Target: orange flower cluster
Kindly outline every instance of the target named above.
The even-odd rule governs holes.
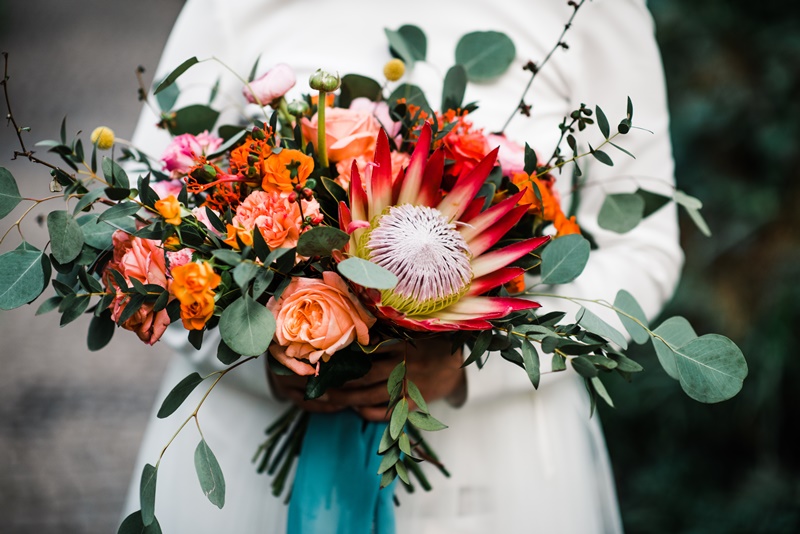
[[[257,134],[258,139],[249,134],[245,142],[231,152],[230,161],[231,174],[241,174],[250,185],[260,185],[264,191],[292,192],[298,184],[302,188],[314,168],[313,159],[299,150],[287,149],[276,150],[268,143],[269,131],[264,134]]]
[[[561,208],[559,200],[554,189],[554,179],[540,178],[535,174],[516,173],[511,176],[511,180],[524,194],[519,204],[529,204],[528,211],[546,221],[553,223],[557,233],[556,237],[572,234],[581,233],[574,216],[567,218]],[[539,194],[535,194],[537,189]]]
[[[169,290],[179,301],[181,305],[181,317],[184,327],[188,330],[202,330],[213,314],[215,303],[214,299],[215,295],[214,289],[220,284],[221,279],[210,264],[206,262],[198,263],[190,262],[180,266],[173,268],[171,272],[173,280]]]

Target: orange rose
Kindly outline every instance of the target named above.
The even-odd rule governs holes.
[[[325,131],[328,156],[332,162],[336,162],[366,154],[372,154],[375,149],[377,135],[380,129],[380,124],[370,111],[339,108],[326,109],[325,120]],[[301,119],[302,135],[317,148],[318,138],[317,114],[310,119],[306,118]]]
[[[298,374],[307,375],[315,373],[314,365],[321,359],[327,362],[334,353],[355,341],[365,344],[369,343],[369,329],[377,320],[366,310],[339,275],[331,271],[324,271],[323,279],[293,278],[278,300],[271,298],[266,306],[274,314],[276,321],[275,343],[270,348],[270,352],[275,358]],[[312,365],[298,361],[306,358]]]
[[[560,206],[550,186],[538,178],[534,175],[529,176],[525,173],[515,173],[512,177],[511,181],[521,190],[526,191],[519,203],[530,205],[528,211],[539,216],[546,221],[554,221],[557,215],[561,211]],[[533,184],[535,184],[541,198],[541,202],[535,193]]]
[[[224,242],[236,250],[240,250],[239,241],[240,241],[246,246],[253,246],[253,239],[252,230],[248,230],[241,227],[235,226],[230,224],[226,224],[227,232],[227,236],[224,240]]]
[[[215,306],[214,297],[214,293],[209,291],[200,294],[196,296],[196,301],[189,303],[181,303],[181,310],[180,314],[184,328],[188,330],[202,330],[213,314]]]
[[[213,289],[217,287],[221,281],[220,276],[214,272],[213,267],[207,262],[198,263],[194,262],[190,262],[180,266],[173,268],[171,272],[173,279],[170,289],[173,295],[183,304],[190,304],[203,298],[205,293],[211,293],[213,296]]]
[[[265,191],[290,192],[294,190],[296,184],[305,185],[306,180],[314,168],[314,162],[312,158],[297,150],[283,149],[278,154],[274,154],[264,161],[262,169],[263,180],[262,187]]]
[[[181,224],[180,208],[180,204],[174,195],[170,195],[164,199],[156,201],[154,207],[167,223],[177,226]]]
[[[303,230],[303,216],[318,217],[320,213],[320,207],[316,200],[302,201],[302,214],[299,205],[295,202],[290,202],[286,193],[282,193],[262,191],[253,191],[237,208],[233,223],[240,237],[245,244],[252,244],[252,235],[249,233],[258,228],[270,249],[281,248],[291,248],[297,245],[299,237]],[[235,238],[228,227],[229,235],[225,242],[235,246]]]
[[[514,278],[508,282],[504,283],[504,288],[511,294],[516,294],[520,293],[525,290],[525,284],[524,273]]]

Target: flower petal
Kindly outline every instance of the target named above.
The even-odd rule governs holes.
[[[469,204],[478,192],[493,168],[497,157],[498,149],[496,148],[486,156],[465,176],[459,179],[453,188],[438,205],[437,208],[446,218],[452,221],[458,220],[461,215],[467,208]]]
[[[426,165],[421,186],[416,204],[431,207],[436,206],[442,199],[440,190],[442,177],[444,172],[444,151],[440,148],[432,153]]]
[[[472,200],[465,211],[460,218],[460,222],[465,223],[470,223],[473,218],[480,214],[483,207],[485,203],[485,197],[477,197]]]
[[[539,247],[550,240],[550,236],[543,236],[517,242],[502,248],[494,250],[473,259],[471,263],[474,278],[479,278],[484,276],[506,266]]]
[[[499,221],[504,216],[515,207],[520,198],[524,195],[524,191],[521,191],[516,194],[506,199],[478,214],[469,220],[469,225],[461,226],[459,230],[464,238],[468,243],[486,229],[491,227]]]
[[[387,134],[385,130],[381,129],[377,138],[374,160],[375,165],[367,183],[367,194],[369,201],[369,211],[367,220],[372,220],[372,218],[381,213],[387,206],[391,205],[392,195],[392,178],[391,157]]]
[[[453,313],[479,319],[488,319],[502,317],[514,311],[541,307],[539,303],[525,299],[510,297],[465,297],[441,311],[449,314]],[[440,316],[438,312],[430,316]]]
[[[480,295],[509,281],[524,273],[524,269],[517,267],[501,268],[490,273],[475,279],[471,282],[470,287],[465,296],[475,296]]]
[[[518,206],[509,212],[492,226],[479,235],[473,238],[469,245],[470,251],[475,259],[496,243],[520,220],[527,210],[527,206]]]
[[[430,148],[432,134],[430,125],[425,122],[419,135],[417,143],[410,160],[397,204],[416,204],[423,181],[423,172]]]

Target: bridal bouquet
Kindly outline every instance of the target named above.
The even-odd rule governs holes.
[[[36,300],[50,284],[55,294],[40,304],[38,314],[58,310],[63,326],[88,313],[92,315],[88,338],[90,350],[102,349],[120,326],[148,344],[156,343],[171,323],[182,325],[191,343],[199,349],[208,330],[219,328],[218,358],[227,367],[204,377],[192,372],[164,398],[158,417],[169,417],[197,386],[207,382],[209,392],[227,373],[252,360],[266,357],[273,373],[307,376],[306,399],[313,399],[368,372],[376,349],[396,342],[425,343],[426,335],[451,333],[454,351],[467,346],[466,364],[483,365],[488,351],[496,351],[539,386],[541,356],[550,358],[553,373],[571,368],[585,379],[590,395],[612,403],[599,376],[613,371],[627,378],[643,369],[624,354],[629,342],[652,342],[664,368],[690,396],[702,402],[718,402],[737,394],[748,369],[739,350],[728,338],[713,334],[698,337],[684,319],[675,316],[652,329],[633,295],[621,290],[614,303],[594,302],[616,312],[626,332],[621,332],[585,307],[570,319],[561,311],[541,315],[526,291],[534,283],[567,284],[581,275],[594,243],[572,214],[565,213],[554,185],[561,168],[570,165],[576,190],[580,191],[580,158],[590,157],[611,166],[610,147],[627,152],[616,140],[634,128],[632,102],[614,132],[601,108],[579,107],[556,126],[569,151],[559,148],[545,161],[525,144],[477,129],[470,119],[478,104],[463,102],[467,82],[499,77],[514,57],[513,43],[503,33],[470,33],[460,41],[456,58],[475,58],[477,50],[490,49],[496,53],[456,64],[445,76],[441,110],[432,109],[420,88],[401,81],[405,68],[424,58],[424,34],[413,25],[386,32],[396,58],[386,64],[383,83],[361,75],[317,72],[309,79],[310,93],[290,102],[285,95],[297,83],[290,65],[276,65],[258,77],[258,61],[242,84],[243,97],[258,110],[247,124],[217,126],[219,112],[209,104],[173,109],[179,93],[177,79],[200,60],[191,57],[162,80],[154,90],[162,126],[175,137],[157,161],[130,146],[121,146],[107,127],[94,130],[87,149],[80,138],[68,139],[64,124],[60,140],[39,142],[62,159],[63,168],[41,161],[22,145],[17,154],[50,167],[54,197],[66,203],[46,216],[50,240],[43,250],[25,241],[0,257],[0,308],[12,309]],[[348,439],[366,439],[369,472],[376,490],[399,478],[404,485],[430,487],[417,462],[435,457],[420,433],[447,428],[433,414],[401,361],[388,379],[387,423],[368,432],[345,426]],[[315,425],[314,418],[294,408],[274,424],[261,450],[261,469],[275,474],[274,492],[281,493],[295,460],[300,457],[291,501],[304,498],[303,435]],[[678,202],[705,230],[698,201],[677,190],[672,198],[642,190],[608,196],[599,215],[600,226],[623,234],[669,201]],[[209,444],[201,438],[194,457],[201,487],[213,505],[224,505],[225,479]],[[154,504],[159,459],[142,472],[141,510],[124,521],[125,530],[155,525]],[[11,173],[0,168],[0,217],[7,217],[23,200]],[[576,136],[593,125],[598,129],[585,151]],[[326,449],[316,461],[330,464],[335,454]],[[128,173],[137,166],[143,170],[134,180]],[[542,67],[528,64],[532,77]],[[197,418],[198,408],[180,427]]]

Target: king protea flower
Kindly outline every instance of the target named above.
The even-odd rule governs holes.
[[[350,207],[340,202],[340,227],[351,234],[349,253],[381,266],[398,276],[398,284],[391,290],[369,290],[364,292],[375,314],[408,329],[428,331],[479,330],[492,328],[488,320],[501,318],[515,311],[540,307],[538,303],[522,298],[480,296],[524,273],[523,269],[508,265],[546,242],[548,237],[531,238],[499,249],[488,251],[524,216],[527,206],[517,206],[521,192],[481,212],[485,199],[475,197],[495,164],[498,149],[489,153],[471,172],[460,178],[452,190],[443,197],[440,191],[444,165],[444,154],[439,148],[428,158],[432,134],[429,124],[424,124],[407,168],[392,182],[390,151],[386,132],[379,132],[371,173],[365,173],[366,192],[357,168],[353,166],[350,187]]]

